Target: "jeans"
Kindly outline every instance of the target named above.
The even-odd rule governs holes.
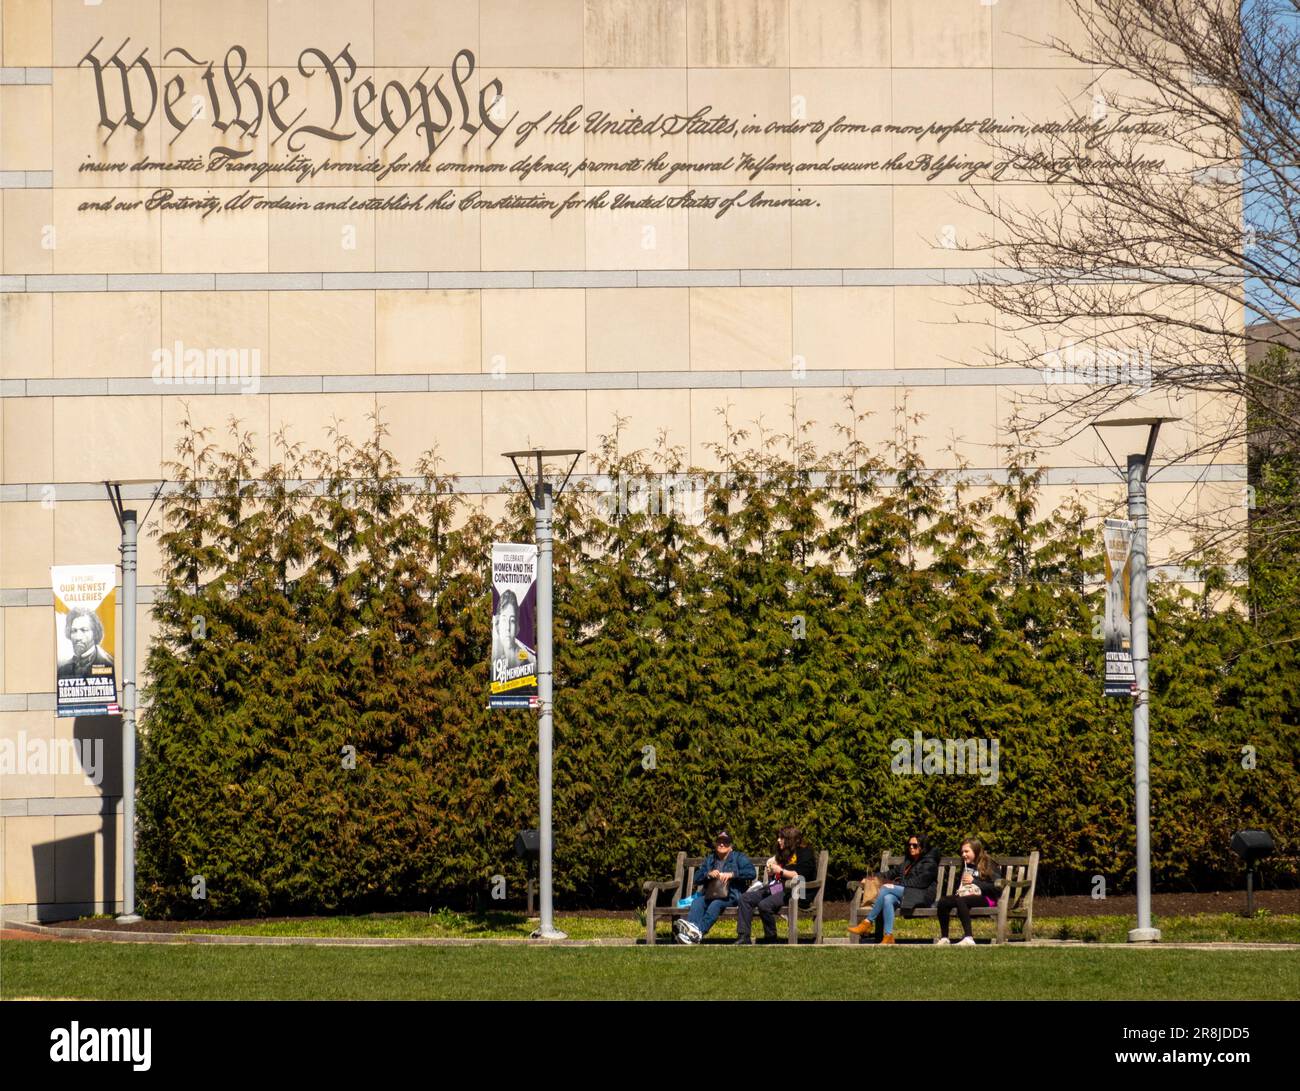
[[[689,922],[699,928],[702,934],[707,934],[724,910],[730,906],[737,904],[737,900],[733,892],[726,899],[708,899],[702,894],[694,895],[687,917]]]
[[[883,933],[892,935],[894,927],[894,918],[902,902],[904,890],[902,886],[886,884],[881,890],[867,916],[868,920],[875,921],[883,914]],[[878,924],[877,935],[881,931]]]
[[[738,920],[737,931],[738,939],[749,939],[753,914],[756,908],[762,920],[764,933],[769,940],[777,938],[776,923],[776,914],[784,905],[785,893],[771,894],[764,888],[741,895],[738,905]]]

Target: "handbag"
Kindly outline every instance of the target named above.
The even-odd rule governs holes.
[[[868,909],[878,897],[884,881],[880,875],[876,874],[868,876],[860,883],[858,896],[859,900],[858,904],[860,909]]]
[[[704,890],[704,894],[705,898],[710,900],[725,899],[728,897],[728,886],[727,882],[719,878],[709,879],[705,885]]]

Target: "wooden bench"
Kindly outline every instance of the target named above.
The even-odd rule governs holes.
[[[971,918],[997,918],[996,943],[1028,940],[1032,937],[1033,901],[1040,852],[1034,851],[1027,856],[994,858],[1000,872],[998,904],[993,907],[975,907],[971,909]],[[947,857],[940,859],[936,900],[954,892],[960,884],[960,877],[965,865],[961,857]],[[850,883],[850,926],[858,924],[860,911],[857,894],[859,883]],[[931,906],[901,911],[899,915],[908,918],[937,918],[937,910]],[[880,871],[885,874],[891,867],[901,867],[904,861],[902,856],[882,853]],[[1013,920],[1020,923],[1019,934],[1013,934],[1008,927]],[[850,935],[850,939],[861,943],[863,938]]]
[[[681,900],[691,897],[694,891],[694,874],[706,857],[688,857],[684,851],[677,854],[673,880],[660,882],[648,881],[642,885],[648,896],[646,908],[646,943],[653,946],[656,941],[657,920],[683,918],[689,913],[689,907],[679,907],[677,903]],[[822,943],[824,890],[829,852],[822,850],[818,855],[816,878],[804,884],[804,896],[808,903],[807,910],[813,913],[813,944]],[[799,897],[790,896],[782,913],[787,922],[787,944],[798,944]],[[731,906],[723,911],[723,916],[737,915],[737,907]],[[763,861],[757,861],[754,866],[761,876],[763,868]],[[792,889],[796,884],[787,884]]]

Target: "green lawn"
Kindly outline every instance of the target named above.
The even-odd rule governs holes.
[[[690,999],[864,999],[886,994],[892,999],[1300,999],[1300,950],[1225,951],[1069,948],[804,947],[602,948],[473,947],[325,948],[0,941],[0,998],[43,996],[112,999],[529,999]]]
[[[239,926],[240,934],[267,936],[356,937],[526,937],[537,926],[521,914],[497,913],[475,916],[443,910],[433,914],[322,917],[308,920],[278,921]],[[1300,943],[1300,915],[1270,915],[1249,919],[1231,914],[1167,917],[1156,920],[1166,942],[1211,942]],[[1135,920],[1120,916],[1044,918],[1035,921],[1035,937],[1045,939],[1069,939],[1087,942],[1124,942]],[[618,938],[639,939],[644,935],[644,925],[633,918],[559,916],[556,925],[574,939]],[[896,933],[900,939],[932,939],[938,934],[937,923],[932,920],[898,921]],[[722,919],[710,937],[727,941],[735,938],[735,920]],[[825,934],[830,937],[844,937],[847,926],[845,919],[825,922]],[[991,921],[975,921],[976,938],[991,938],[995,930]],[[187,930],[194,932],[228,932],[229,927],[200,923]],[[800,921],[800,933],[811,938],[811,922],[805,918]],[[658,929],[662,942],[671,942],[671,933],[666,925]],[[952,935],[960,935],[955,922]]]

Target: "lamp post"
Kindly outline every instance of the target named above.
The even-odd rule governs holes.
[[[1131,556],[1130,599],[1132,611],[1131,647],[1136,685],[1133,707],[1137,890],[1137,927],[1127,933],[1129,943],[1159,942],[1162,931],[1152,926],[1151,907],[1150,829],[1149,695],[1147,489],[1150,466],[1161,424],[1177,420],[1171,416],[1115,419],[1093,422],[1093,429],[1110,428],[1147,428],[1144,453],[1128,454],[1126,468],[1128,517],[1134,524]]]
[[[123,625],[121,657],[122,668],[123,820],[123,897],[122,912],[116,919],[124,923],[134,923],[141,919],[135,911],[135,795],[137,734],[136,729],[136,706],[137,690],[135,676],[137,608],[137,540],[139,523],[146,521],[165,483],[159,483],[144,520],[138,522],[136,510],[124,508],[121,492],[123,482],[103,482],[121,531],[120,547],[123,591],[122,607]]]
[[[576,449],[535,449],[502,453],[510,460],[534,507],[535,513],[535,538],[538,549],[538,651],[537,655],[539,712],[538,723],[539,745],[539,927],[531,937],[551,940],[568,938],[554,926],[552,887],[553,830],[552,823],[553,665],[553,501],[563,490],[584,450]],[[547,459],[569,461],[557,488],[546,477]],[[530,465],[534,478],[531,485],[524,468]]]

